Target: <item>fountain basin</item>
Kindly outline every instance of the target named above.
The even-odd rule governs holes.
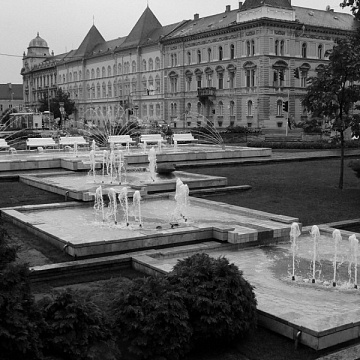
[[[155,174],[155,181],[152,180],[149,172],[144,168],[134,168],[140,171],[132,171],[127,173],[126,178],[122,177],[122,182],[116,181],[110,182],[108,178],[102,176],[100,170],[95,178],[89,175],[85,172],[51,173],[24,175],[20,175],[20,181],[32,186],[51,192],[64,195],[66,194],[68,198],[84,201],[94,201],[94,196],[96,188],[101,185],[106,195],[108,189],[112,187],[118,192],[125,186],[129,189],[130,195],[136,190],[141,190],[142,195],[149,193],[174,191],[176,186],[176,179],[180,178],[192,189],[214,187],[223,187],[227,185],[227,178],[219,176],[211,176],[198,174],[194,174],[181,171],[175,171],[169,174]]]
[[[214,239],[218,241],[245,246],[289,240],[290,224],[298,219],[276,215],[201,199],[191,198],[190,205],[186,211],[186,220],[174,221],[172,215],[176,206],[173,196],[169,195],[148,197],[141,202],[142,226],[134,220],[130,212],[129,217],[129,226],[127,226],[120,208],[117,216],[118,224],[110,221],[103,222],[95,213],[93,207],[85,203],[66,203],[45,205],[27,206],[9,209],[2,209],[2,217],[38,235],[62,249],[66,246],[66,252],[75,257],[80,257],[118,252],[137,251],[150,248],[162,247]]]

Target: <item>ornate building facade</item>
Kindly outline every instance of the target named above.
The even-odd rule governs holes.
[[[330,8],[319,10],[291,6],[291,0],[247,0],[236,9],[226,6],[223,13],[201,18],[197,13],[193,19],[165,26],[161,25],[148,6],[128,36],[106,41],[95,26],[91,28],[78,49],[59,55],[49,54],[47,43],[38,36],[30,42],[27,53],[23,59],[24,98],[26,106],[36,108],[38,100],[47,92],[51,96],[58,86],[69,93],[76,104],[75,120],[81,124],[83,120],[92,122],[101,127],[105,121],[125,122],[131,112],[139,118],[154,121],[164,121],[174,127],[183,129],[201,125],[201,121],[211,121],[219,129],[237,125],[253,127],[272,128],[285,127],[288,115],[295,123],[307,117],[306,111],[302,108],[301,99],[305,91],[308,77],[315,75],[317,70],[326,63],[326,50],[331,49],[336,39],[356,30],[356,22],[351,15],[333,12]],[[284,113],[283,104],[288,101],[288,112]]]

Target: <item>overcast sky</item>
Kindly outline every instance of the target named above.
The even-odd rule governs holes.
[[[24,51],[26,52],[30,41],[39,33],[40,37],[47,41],[50,50],[57,54],[75,49],[79,46],[94,22],[99,31],[106,40],[110,40],[127,35],[148,5],[163,26],[183,20],[191,19],[195,13],[199,13],[200,17],[207,16],[225,11],[226,5],[231,5],[231,9],[237,8],[239,2],[234,0],[147,0],[26,0],[1,0],[0,23],[0,83],[22,83],[20,72],[22,65],[22,56]],[[328,4],[336,11],[350,13],[349,9],[343,10],[338,6],[343,0],[292,0],[292,5],[311,8],[325,9]]]

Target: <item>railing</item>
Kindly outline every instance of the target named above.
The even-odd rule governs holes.
[[[215,96],[216,94],[216,88],[214,87],[206,87],[202,88],[198,88],[198,97],[202,97]]]

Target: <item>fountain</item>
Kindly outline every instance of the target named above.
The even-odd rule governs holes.
[[[133,208],[134,220],[139,223],[139,227],[141,228],[142,227],[141,208],[141,198],[140,193],[137,189],[134,193],[133,198]]]
[[[340,230],[336,229],[333,232],[332,236],[334,241],[334,250],[333,269],[333,285],[335,288],[336,284],[336,278],[337,268],[339,264],[337,262],[338,248],[339,244],[342,240],[342,238]]]
[[[313,225],[310,233],[312,238],[313,238],[313,254],[312,273],[312,283],[315,283],[316,266],[316,262],[318,258],[318,245],[320,236],[320,232],[318,226],[314,225]]]
[[[177,225],[179,221],[182,221],[187,222],[188,219],[186,215],[186,211],[189,205],[189,190],[188,185],[183,184],[182,180],[179,178],[177,178],[176,185],[176,189],[174,198],[176,203],[176,207],[171,216],[171,220],[170,225],[171,223],[172,228]]]
[[[124,214],[124,217],[126,222],[126,226],[129,226],[129,215],[128,196],[128,191],[126,187],[125,187],[123,188],[122,188],[118,196],[119,202]]]
[[[107,214],[107,219],[113,219],[116,226],[117,222],[117,195],[114,189],[112,188],[110,188],[108,192],[109,204],[108,203]]]
[[[357,272],[358,256],[358,252],[359,242],[354,233],[353,235],[349,236],[349,241],[350,245],[349,252],[349,264],[348,268],[349,278],[349,283],[351,283],[352,267],[352,263],[354,266],[354,287],[356,290],[358,286],[357,283]]]
[[[292,252],[292,280],[295,280],[295,260],[297,248],[297,240],[298,238],[301,234],[299,227],[299,224],[294,222],[293,224],[292,222],[290,233],[291,246]]]
[[[102,218],[103,223],[105,221],[104,204],[103,198],[102,187],[100,186],[96,189],[95,198],[94,208],[95,210],[95,216],[100,213]]]
[[[153,182],[156,178],[156,152],[154,147],[151,147],[148,154],[149,166],[150,176]]]

